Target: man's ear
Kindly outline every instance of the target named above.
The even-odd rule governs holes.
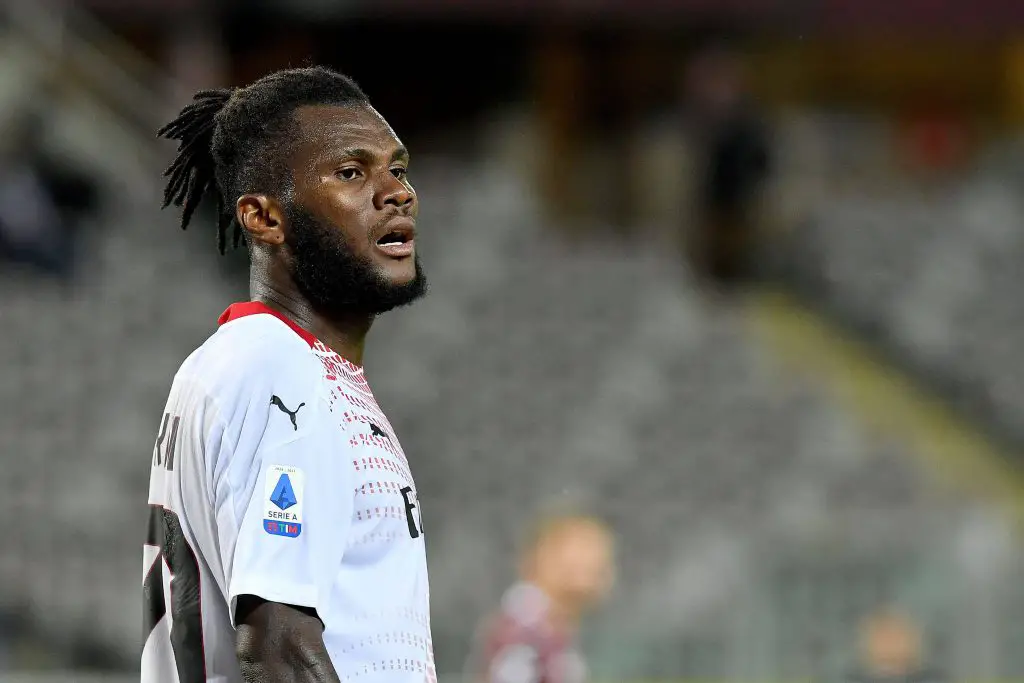
[[[283,244],[285,240],[283,228],[284,216],[281,207],[276,200],[265,195],[248,194],[240,196],[236,203],[236,219],[253,242],[276,246]]]

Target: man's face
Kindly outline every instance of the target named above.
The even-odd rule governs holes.
[[[919,663],[920,649],[920,637],[917,628],[909,618],[901,614],[893,614],[876,617],[868,621],[864,628],[863,639],[864,654],[868,670],[875,674],[890,676],[904,676],[912,672]]]
[[[602,601],[610,589],[614,580],[613,542],[607,530],[597,525],[584,520],[567,523],[563,528],[556,531],[538,548],[545,571],[557,585],[560,592],[579,608],[584,608]]]
[[[302,140],[292,161],[293,199],[285,204],[285,234],[291,273],[300,291],[315,308],[329,315],[376,314],[410,303],[425,293],[426,283],[415,250],[414,238],[418,204],[416,194],[407,178],[408,154],[393,131],[376,111],[367,106],[310,106],[298,108],[295,115]]]

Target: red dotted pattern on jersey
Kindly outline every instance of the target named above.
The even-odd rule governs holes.
[[[340,356],[318,341],[314,347],[323,365],[326,378],[334,381],[339,378],[344,378],[356,385],[364,387],[368,390],[368,385],[362,368],[353,364]]]
[[[364,483],[360,486],[355,488],[355,494],[367,496],[374,495],[401,495],[401,490],[402,486],[398,482],[388,481],[383,482],[379,481],[374,481]]]
[[[367,411],[373,413],[383,421],[383,415],[372,396],[366,397],[361,397],[352,392],[346,390],[340,384],[336,388],[337,393],[353,406]]]
[[[385,450],[408,465],[405,455],[399,445],[392,438],[394,431],[388,420],[377,407],[373,416],[346,411],[342,415],[343,421],[349,424],[358,423],[368,426],[373,424],[392,436],[376,436],[372,434],[372,429],[367,429],[357,435],[361,443]]]
[[[352,446],[369,446],[384,451],[402,463],[394,472],[403,476],[411,483],[412,478],[408,468],[408,462],[394,434],[394,429],[380,408],[365,378],[363,370],[323,347],[319,356],[325,371],[325,379],[333,383],[330,393],[331,401],[330,411],[334,412],[335,404],[342,400],[353,410],[345,410],[342,414],[342,422],[349,423],[373,424],[390,436],[374,436],[371,429],[365,429],[349,437]]]
[[[354,434],[352,439],[362,445],[381,449],[387,452],[402,463],[404,467],[408,467],[408,463],[400,447],[397,446],[388,438],[365,433]]]
[[[401,495],[401,488],[413,482],[407,459],[397,439],[392,425],[378,405],[365,377],[363,369],[342,358],[318,341],[314,347],[323,365],[325,379],[330,382],[330,411],[334,412],[335,405],[343,399],[353,409],[342,412],[342,421],[347,424],[360,423],[366,427],[350,436],[349,443],[353,446],[369,446],[390,456],[371,456],[352,460],[356,472],[385,471],[404,479],[406,483],[387,481],[366,482],[355,489],[355,495]],[[380,615],[363,615],[364,620],[397,617],[425,628],[428,634],[427,638],[408,633],[386,634],[372,637],[347,651],[354,651],[373,643],[392,642],[422,648],[426,661],[416,659],[398,658],[377,662],[347,676],[346,680],[370,673],[392,671],[411,671],[423,673],[426,683],[438,683],[430,635],[429,616],[413,608],[399,608]],[[384,505],[356,509],[355,519],[388,518],[405,519],[404,507]],[[378,542],[394,542],[405,535],[396,532],[371,532],[361,538],[350,541],[350,545],[360,545]],[[375,436],[369,426],[372,423],[391,437]]]
[[[429,626],[429,616],[414,608],[406,607],[395,607],[390,609],[370,613],[366,612],[361,613],[357,612],[353,612],[346,614],[346,618],[355,621],[366,621],[370,620],[379,621],[386,621],[394,619],[402,620],[411,622],[421,626]]]
[[[390,645],[394,644],[418,647],[426,647],[430,644],[427,639],[412,633],[404,632],[396,632],[392,633],[377,634],[364,639],[341,651],[344,655],[370,646],[386,644]]]
[[[397,506],[379,506],[377,507],[364,509],[355,511],[355,517],[357,521],[363,521],[375,518],[384,518],[405,519],[405,510]]]
[[[362,675],[390,671],[407,671],[420,672],[427,676],[427,666],[425,662],[410,659],[396,658],[397,659],[383,660],[369,665],[365,665],[362,670],[354,672],[351,676],[346,677],[346,680],[357,678]]]
[[[423,627],[429,627],[429,615],[426,614],[414,608],[406,607],[396,607],[372,613],[366,613],[352,612],[347,614],[346,618],[357,622],[370,620],[377,621],[385,621],[396,619],[410,622]]]
[[[358,546],[380,543],[391,543],[404,538],[408,538],[408,532],[388,531],[390,532],[370,532],[358,538],[353,538],[349,540],[348,547],[351,548]]]
[[[379,470],[388,471],[399,476],[404,477],[410,484],[413,480],[411,474],[408,469],[401,464],[387,458],[374,456],[356,459],[352,460],[355,471]],[[350,444],[357,447],[360,443],[354,438],[350,440]]]

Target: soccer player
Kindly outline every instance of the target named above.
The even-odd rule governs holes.
[[[478,635],[479,639],[468,668],[471,683],[581,683],[588,677],[585,662],[574,641],[580,621],[586,610],[604,598],[611,586],[614,574],[612,533],[601,521],[587,515],[567,514],[544,519],[537,527],[521,561],[521,580],[506,592],[496,615],[486,621]]]
[[[893,605],[880,607],[869,614],[861,625],[861,667],[846,678],[851,683],[945,683],[949,678],[942,672],[926,665],[922,644],[922,633],[917,623],[907,614]]]
[[[435,681],[430,629],[423,525],[409,462],[367,383],[362,366],[366,335],[376,315],[414,301],[426,291],[414,244],[417,198],[408,178],[409,153],[353,80],[323,67],[274,72],[244,88],[203,91],[159,135],[180,143],[169,171],[164,203],[182,206],[182,228],[206,195],[219,209],[218,240],[222,254],[230,232],[236,246],[244,239],[250,255],[250,301],[231,305],[221,317],[219,329],[186,359],[173,380],[151,462],[148,536],[144,550],[144,645],[141,668],[142,683],[414,682]]]

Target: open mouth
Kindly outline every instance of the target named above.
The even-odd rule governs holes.
[[[408,226],[405,225],[392,229],[380,237],[375,243],[378,250],[390,257],[398,259],[410,256],[414,250],[414,237],[415,233],[411,220]]]
[[[382,237],[376,241],[379,246],[386,247],[405,244],[412,241],[412,236],[411,231],[398,230],[394,230],[382,236]]]

